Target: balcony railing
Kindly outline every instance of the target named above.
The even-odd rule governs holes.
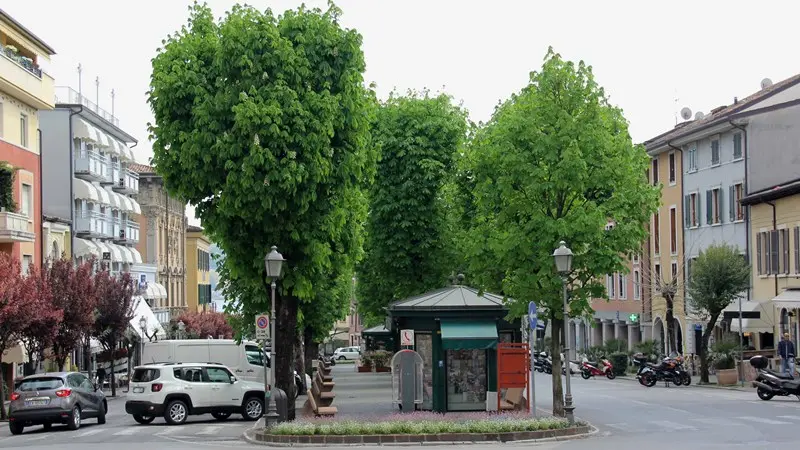
[[[111,222],[106,214],[93,210],[81,211],[76,213],[76,233],[89,233],[93,235],[98,235],[103,236],[110,235],[112,228]]]
[[[22,214],[14,213],[5,211],[0,213],[0,242],[4,243],[13,242],[34,242],[35,238],[35,233],[29,227],[28,217]]]
[[[138,222],[127,220],[126,223],[124,239],[129,242],[134,242],[134,243],[139,241],[139,226]]]
[[[83,150],[76,153],[74,159],[75,174],[78,175],[85,174],[90,176],[93,181],[106,180],[108,175],[108,164],[105,158],[97,152],[93,150]],[[85,158],[81,156],[85,154]]]
[[[132,171],[127,168],[122,168],[119,172],[118,178],[115,179],[115,183],[113,189],[117,191],[132,194],[138,193],[139,189],[139,177],[138,173]]]
[[[38,78],[42,78],[42,71],[40,67],[34,63],[32,59],[21,55],[10,46],[4,46],[0,43],[0,55],[10,60],[18,65]]]
[[[107,121],[118,127],[119,127],[119,120],[112,114],[108,112],[84,96],[73,89],[65,86],[56,86],[55,103],[70,104],[80,104],[96,113]]]

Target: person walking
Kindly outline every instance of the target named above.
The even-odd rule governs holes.
[[[97,370],[96,374],[98,379],[98,383],[97,383],[101,390],[104,386],[104,382],[106,377],[106,371],[104,367],[100,366]]]
[[[791,341],[789,333],[784,333],[783,340],[779,342],[778,349],[778,355],[781,359],[781,363],[782,373],[788,373],[790,376],[794,377],[794,365],[796,353],[794,343]]]

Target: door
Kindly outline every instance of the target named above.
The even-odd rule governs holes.
[[[178,373],[180,370],[180,378],[183,383],[183,389],[191,398],[194,407],[203,408],[212,406],[213,400],[213,387],[206,376],[204,370],[200,367],[186,367],[188,368],[175,369],[175,377],[178,378]]]
[[[264,381],[264,376],[265,366],[264,362],[267,358],[263,351],[257,345],[247,344],[244,347],[244,357],[245,361],[234,368],[234,374],[240,379],[254,382],[263,383]]]
[[[91,416],[92,414],[96,414],[97,410],[95,403],[93,400],[93,388],[88,390],[86,388],[84,382],[90,384],[87,377],[81,374],[74,373],[69,375],[67,378],[67,383],[72,392],[72,395],[76,395],[76,404],[80,407],[83,416]]]
[[[211,402],[213,407],[227,407],[240,405],[242,401],[239,386],[234,383],[231,383],[232,375],[226,368],[218,367],[206,367],[206,374],[211,386],[212,394],[212,398]]]

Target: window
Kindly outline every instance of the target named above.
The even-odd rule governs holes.
[[[209,381],[213,383],[231,383],[231,374],[226,369],[219,367],[207,367],[206,372],[208,376]]]
[[[653,233],[654,239],[654,254],[657,255],[660,253],[660,215],[658,211],[654,215]]]
[[[675,207],[670,207],[670,251],[672,255],[678,254],[677,253],[677,211]]]
[[[785,228],[779,230],[779,242],[781,257],[780,265],[779,269],[779,273],[784,274],[790,274],[790,268],[789,266],[790,262],[790,255],[789,234],[789,230]]]
[[[720,153],[719,140],[716,140],[716,139],[711,141],[711,148],[712,166],[715,166],[720,164]]]
[[[615,277],[613,274],[607,276],[607,288],[608,298],[610,299],[615,298]]]
[[[24,114],[21,114],[20,119],[20,142],[21,146],[27,148],[29,143],[28,138],[28,116]]]
[[[706,192],[707,202],[707,224],[721,224],[722,211],[721,207],[722,203],[722,192],[720,188],[714,188]]]
[[[32,186],[28,184],[23,183],[22,188],[22,211],[28,218],[32,220],[34,216],[33,209],[33,193]]]
[[[158,369],[136,368],[134,372],[132,379],[133,382],[138,383],[144,383],[156,380],[160,378],[160,370]]]
[[[641,298],[641,273],[637,268],[633,273],[634,279],[633,279],[634,299],[637,300]]]
[[[699,219],[700,215],[700,202],[698,193],[692,193],[684,197],[684,215],[685,227],[688,228],[698,227],[700,223]]]
[[[729,217],[732,222],[744,220],[744,207],[740,204],[743,197],[743,184],[739,183],[729,187]]]
[[[671,184],[675,184],[676,182],[676,164],[675,153],[673,152],[669,154],[669,183]]]
[[[742,137],[741,133],[736,133],[733,137],[733,159],[736,160],[742,159],[743,155],[742,148]]]
[[[640,258],[641,260],[640,254],[636,253],[632,255],[632,260],[633,264],[637,265],[640,264]]]
[[[671,280],[673,280],[677,279],[678,275],[678,266],[677,262],[673,261],[671,264]]]
[[[688,164],[688,172],[692,172],[697,170],[697,147],[693,147],[688,150],[687,154]]]
[[[794,257],[795,273],[800,273],[800,226],[796,226],[793,230],[794,238]]]
[[[622,299],[626,299],[627,297],[627,276],[623,274],[617,274],[618,281],[619,285],[619,289],[618,290],[619,296],[618,298]]]
[[[653,283],[652,283],[655,287],[663,281],[662,279],[661,266],[658,262],[654,266],[654,272],[655,278]]]
[[[789,260],[790,256],[789,245],[789,236],[788,229],[782,229],[780,230],[765,231],[758,233],[756,237],[757,265],[757,271],[759,275],[789,274]]]
[[[31,255],[23,255],[22,269],[22,273],[26,275],[29,273],[29,266],[33,264],[33,256]]]
[[[260,348],[254,345],[245,345],[245,352],[248,363],[252,365],[263,366],[264,364],[263,352]]]
[[[652,181],[654,186],[657,186],[659,182],[658,168],[658,160],[659,159],[655,158],[652,161]]]

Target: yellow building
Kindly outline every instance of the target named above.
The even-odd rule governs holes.
[[[742,205],[750,207],[751,232],[750,241],[753,249],[751,253],[752,279],[752,298],[761,305],[760,309],[761,319],[748,319],[744,325],[749,343],[758,350],[776,348],[781,336],[785,333],[790,333],[795,341],[800,334],[800,326],[797,321],[800,316],[800,180],[791,183],[751,194],[741,200]]]
[[[676,322],[672,324],[677,348],[664,348],[666,353],[673,351],[683,352],[686,345],[684,328],[686,323],[684,295],[683,238],[683,226],[682,157],[681,152],[663,142],[660,136],[645,143],[648,153],[652,158],[649,174],[651,182],[662,187],[661,202],[658,210],[651,219],[650,230],[649,267],[643,272],[643,289],[649,289],[651,296],[652,339],[666,344],[666,323],[667,303],[662,294],[665,289],[674,289],[673,314]],[[644,333],[646,339],[649,333]]]
[[[189,311],[207,311],[211,310],[211,278],[210,274],[211,268],[211,243],[204,234],[202,228],[190,225],[188,225],[186,235],[186,262],[187,266],[186,293],[187,303]]]

